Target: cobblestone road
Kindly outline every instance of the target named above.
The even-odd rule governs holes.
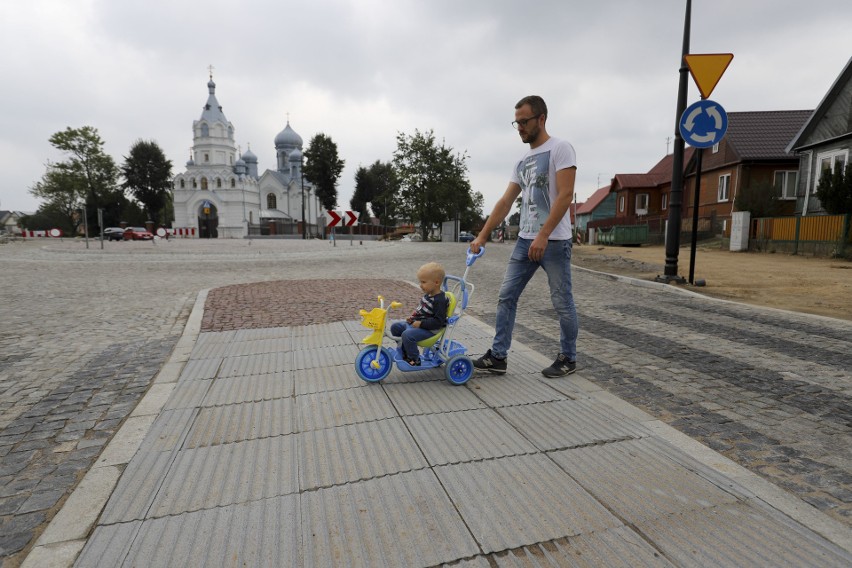
[[[135,242],[97,243],[31,241],[0,246],[0,317],[0,550],[3,566],[16,566],[147,388],[177,341],[199,289],[286,279],[293,282],[244,287],[242,300],[210,309],[221,317],[264,320],[246,312],[257,298],[270,298],[267,316],[304,305],[299,317],[352,319],[353,304],[381,293],[368,279],[413,280],[417,267],[429,259],[444,263],[450,273],[463,272],[465,245],[429,243],[361,244],[290,241],[179,241],[152,243]],[[580,320],[579,361],[584,376],[793,493],[847,525],[852,525],[852,323],[713,301],[630,284],[577,270],[573,276]],[[549,357],[557,353],[558,333],[542,274],[534,278],[520,303],[515,338]],[[477,288],[469,312],[493,326],[495,298],[511,246],[493,244],[469,275]],[[405,289],[381,283],[393,295]]]

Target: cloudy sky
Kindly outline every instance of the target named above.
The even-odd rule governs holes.
[[[0,209],[34,211],[40,203],[27,191],[44,174],[46,162],[64,159],[48,143],[49,136],[68,127],[94,126],[119,165],[136,139],[155,140],[173,162],[175,174],[183,170],[192,142],[192,121],[199,118],[207,97],[208,66],[212,65],[217,97],[243,151],[250,145],[262,171],[275,166],[274,138],[288,122],[306,143],[319,131],[333,138],[346,165],[339,184],[339,208],[348,209],[357,167],[392,159],[397,134],[433,129],[438,139],[467,155],[472,187],[484,195],[487,213],[504,191],[512,164],[526,149],[510,126],[516,101],[527,94],[541,94],[549,105],[548,132],[573,142],[578,156],[577,194],[581,202],[617,173],[645,172],[665,155],[674,131],[685,0],[541,0],[531,3],[503,0],[204,0],[30,0],[8,3],[0,20],[1,71],[0,102]],[[814,109],[852,55],[852,3],[837,3],[819,10],[796,1],[693,0],[691,53],[734,53],[734,59],[711,97],[729,111]],[[701,96],[690,79],[689,103]]]

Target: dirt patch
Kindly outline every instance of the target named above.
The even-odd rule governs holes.
[[[843,319],[852,321],[852,262],[839,259],[828,259],[778,253],[731,252],[716,246],[699,246],[696,251],[694,281],[705,280],[705,286],[679,285],[685,288],[708,296],[764,306]],[[573,261],[575,265],[593,270],[648,280],[664,274],[665,260],[665,248],[661,246],[623,247],[605,247],[593,245],[574,246]],[[678,258],[678,274],[688,280],[690,265],[690,247],[680,247]]]

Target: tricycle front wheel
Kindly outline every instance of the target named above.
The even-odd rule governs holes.
[[[377,353],[377,346],[367,346],[359,352],[355,363],[356,371],[360,378],[368,382],[378,382],[386,378],[392,369],[392,355],[389,349],[381,347],[378,353],[378,358],[376,357]]]

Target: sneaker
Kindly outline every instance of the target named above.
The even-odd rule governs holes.
[[[563,377],[574,373],[576,369],[576,361],[569,361],[565,355],[560,353],[554,362],[551,366],[542,370],[542,374],[546,377],[551,378]]]
[[[474,368],[481,371],[488,371],[497,374],[502,374],[506,373],[507,367],[507,358],[500,359],[492,355],[490,348],[486,353],[486,354],[473,361]]]

